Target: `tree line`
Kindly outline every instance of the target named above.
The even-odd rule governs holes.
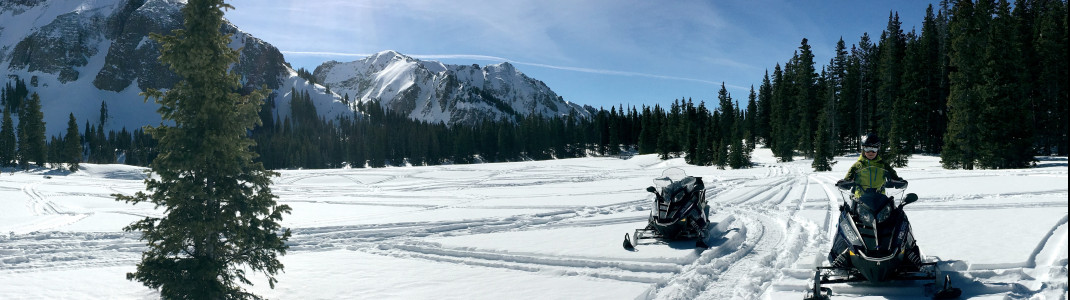
[[[83,162],[99,164],[122,163],[146,167],[157,156],[156,141],[141,128],[129,132],[125,127],[118,131],[106,131],[104,125],[109,117],[106,101],[101,102],[100,118],[95,126],[86,121],[82,130],[73,114],[69,114],[67,129],[63,135],[46,137],[45,125],[40,96],[36,93],[30,93],[23,80],[15,79],[13,83],[8,83],[0,92],[0,107],[3,117],[0,121],[0,167],[17,167],[23,169],[29,169],[31,165],[38,167],[66,168],[73,172],[78,170],[78,166]]]
[[[815,170],[828,170],[831,157],[856,151],[862,135],[873,131],[884,139],[885,158],[896,166],[904,166],[912,153],[940,154],[944,168],[1022,168],[1032,164],[1036,155],[1067,155],[1067,4],[1058,0],[1019,0],[1012,5],[1005,0],[995,1],[943,1],[938,9],[929,4],[919,33],[916,28],[904,33],[897,13],[890,13],[887,27],[876,42],[866,33],[849,50],[842,39],[836,44],[834,57],[818,70],[808,41],[804,39],[789,61],[775,66],[771,75],[767,72],[759,88],[758,123],[755,133],[781,161],[790,161],[795,154],[813,158]]]
[[[324,120],[316,111],[307,91],[290,90],[289,106],[291,114],[282,118],[270,113],[277,110],[275,101],[268,100],[261,109],[261,125],[252,131],[256,151],[265,166],[272,169],[291,168],[381,167],[389,165],[431,165],[554,159],[593,156],[658,153],[664,158],[685,156],[692,164],[744,167],[749,165],[749,153],[754,148],[753,140],[744,147],[744,116],[722,86],[723,101],[718,111],[709,111],[702,102],[697,106],[691,101],[676,100],[668,111],[659,106],[638,108],[621,106],[595,110],[589,118],[574,114],[550,117],[530,116],[514,119],[486,120],[478,124],[455,124],[451,126],[412,120],[402,114],[384,110],[378,101],[356,103],[360,114],[335,120]]]

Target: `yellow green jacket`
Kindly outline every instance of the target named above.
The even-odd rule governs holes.
[[[888,164],[884,163],[879,154],[873,160],[867,159],[862,153],[856,163],[852,165],[844,179],[854,181],[859,185],[859,189],[856,190],[856,194],[860,194],[863,190],[874,188],[883,191],[882,187],[887,179],[903,180],[897,174],[895,170]]]

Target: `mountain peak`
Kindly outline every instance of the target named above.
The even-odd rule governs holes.
[[[396,60],[414,60],[414,58],[408,56],[394,50],[384,50],[367,57],[366,60],[373,63],[383,62],[385,63]]]

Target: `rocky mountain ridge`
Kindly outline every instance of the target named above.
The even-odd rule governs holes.
[[[550,89],[544,82],[528,77],[507,62],[481,67],[477,65],[454,65],[433,61],[423,61],[388,49],[357,61],[345,63],[330,61],[319,66],[313,73],[316,81],[330,87],[332,91],[360,102],[377,101],[386,109],[407,114],[410,118],[430,122],[474,124],[486,120],[515,120],[532,114],[550,117],[574,114],[579,117],[589,117],[588,109],[565,100]]]

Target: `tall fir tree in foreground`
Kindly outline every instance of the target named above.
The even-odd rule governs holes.
[[[151,97],[161,106],[158,111],[164,120],[172,121],[175,125],[147,128],[157,141],[160,152],[150,166],[154,175],[145,180],[147,191],[130,196],[115,194],[117,200],[135,204],[149,202],[166,210],[164,217],[147,217],[128,226],[123,230],[140,232],[148,247],[135,271],[126,277],[158,290],[164,299],[243,299],[259,297],[244,290],[239,284],[252,284],[246,277],[246,270],[265,273],[272,288],[276,282],[274,275],[283,268],[277,257],[286,253],[290,230],[281,231],[278,223],[290,209],[287,205],[278,205],[270,188],[271,177],[278,174],[264,169],[261,163],[254,163],[255,154],[249,149],[254,143],[246,134],[259,122],[258,109],[267,90],[262,88],[244,96],[236,92],[240,87],[238,75],[227,70],[238,58],[238,52],[229,48],[230,38],[219,33],[224,9],[233,8],[219,0],[190,0],[183,9],[184,27],[168,36],[153,34],[152,38],[161,44],[161,60],[183,79],[165,93],[155,90],[145,91],[146,100]]]

